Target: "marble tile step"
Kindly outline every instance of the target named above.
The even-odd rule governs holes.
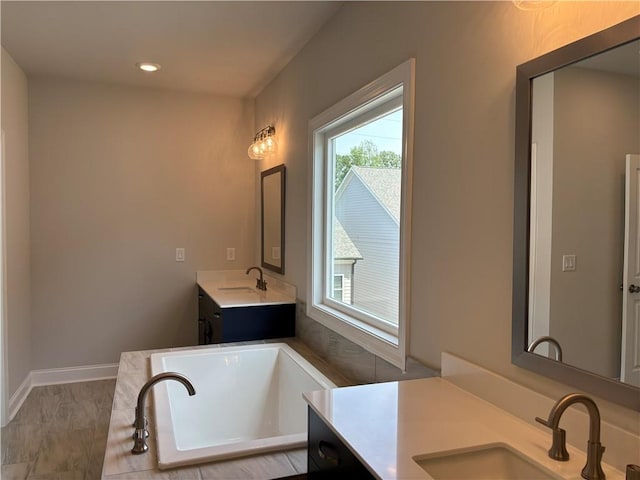
[[[66,472],[60,472],[52,474],[40,475],[30,475],[27,480],[86,480],[86,476],[84,471],[68,471]]]
[[[270,454],[218,462],[200,466],[200,472],[202,480],[217,480],[221,479],[230,480],[257,480],[276,479],[292,475],[297,473],[286,455],[281,453]]]

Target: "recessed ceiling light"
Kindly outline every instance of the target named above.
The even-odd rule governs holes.
[[[146,72],[153,72],[157,71],[162,67],[158,64],[147,62],[139,62],[135,64],[138,68]]]

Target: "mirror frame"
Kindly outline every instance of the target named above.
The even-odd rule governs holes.
[[[277,273],[284,274],[285,254],[285,202],[286,198],[285,194],[286,178],[286,168],[284,163],[261,172],[261,259],[261,266]],[[270,264],[265,261],[264,246],[265,240],[265,236],[264,187],[264,178],[277,173],[281,173],[280,191],[281,197],[281,212],[280,210],[281,220],[280,261],[280,266]]]
[[[534,78],[640,38],[640,14],[623,22],[534,59],[518,66],[516,70],[516,119],[515,142],[514,209],[512,320],[512,363],[516,365],[578,388],[623,406],[640,412],[640,388],[601,376],[582,369],[535,354],[527,352],[529,277],[530,226],[530,179],[532,84]]]

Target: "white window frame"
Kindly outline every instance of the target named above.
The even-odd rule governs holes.
[[[332,330],[403,370],[405,366],[409,326],[409,298],[412,181],[415,81],[415,59],[412,58],[347,97],[309,121],[310,174],[309,183],[309,225],[308,268],[307,315]],[[376,326],[376,321],[368,321],[366,315],[352,315],[327,298],[328,236],[326,229],[328,203],[326,199],[331,197],[327,191],[333,182],[328,181],[326,164],[331,153],[325,145],[327,136],[349,124],[356,118],[366,118],[368,111],[375,110],[380,106],[389,102],[389,92],[396,90],[402,85],[403,130],[402,137],[402,182],[400,222],[399,305],[398,329],[382,329]],[[360,111],[363,106],[368,107],[366,112]]]

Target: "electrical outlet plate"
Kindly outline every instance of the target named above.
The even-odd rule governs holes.
[[[235,248],[231,247],[227,248],[227,260],[230,261],[234,261],[236,257]]]

